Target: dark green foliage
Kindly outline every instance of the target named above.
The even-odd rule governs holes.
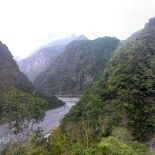
[[[3,104],[4,98],[4,94],[5,94],[9,91],[15,89],[17,89],[21,91],[26,92],[30,94],[35,90],[32,84],[28,79],[27,76],[20,72],[19,69],[10,52],[6,45],[2,44],[2,42],[0,42],[0,119],[2,119],[3,107],[2,102]],[[40,97],[44,99],[48,102],[47,109],[55,108],[61,106],[65,104],[61,101],[57,99],[57,97],[47,94],[43,93],[39,93],[41,94],[37,97]]]
[[[4,45],[1,41],[0,44],[0,120],[2,116],[2,110],[3,108],[2,103],[4,99],[4,94],[13,89],[16,88],[22,91],[29,92],[29,93],[33,91],[34,89],[31,82],[28,79],[24,74],[19,71],[19,69],[10,52],[6,45]]]
[[[115,38],[107,37],[103,37],[105,38],[100,38],[93,40],[74,41],[67,45],[65,51],[52,63],[50,67],[39,76],[35,79],[34,83],[35,87],[39,88],[41,90],[52,93],[57,94],[81,94],[84,89],[90,85],[93,81],[97,79],[106,65],[108,61],[111,57],[114,51],[117,47],[119,43],[119,40]]]
[[[36,90],[33,92],[34,95],[39,97],[43,99],[47,102],[46,110],[48,110],[60,107],[60,106],[64,106],[65,103],[57,98],[57,97],[48,93],[43,92]]]
[[[62,132],[60,128],[58,126],[57,130],[54,130],[53,135],[49,141],[49,147],[50,153],[51,151],[53,155],[61,154],[68,155],[66,154],[71,154],[70,151],[72,151],[68,148],[70,148],[68,138],[67,139],[66,135],[62,134]]]
[[[42,137],[39,139],[41,140],[39,144],[36,143],[36,138],[38,139],[38,137],[32,137],[31,142],[27,145],[17,145],[16,143],[12,145],[10,151],[10,155],[21,154],[26,155],[30,154],[35,155],[41,154],[42,155],[92,155],[153,155],[147,148],[144,144],[139,143],[135,141],[135,142],[124,143],[116,138],[112,136],[106,137],[108,138],[103,138],[100,142],[96,144],[92,144],[89,148],[83,145],[83,142],[71,142],[69,139],[73,137],[68,137],[63,133],[62,132],[60,128],[58,126],[58,128],[54,130],[53,134],[48,140],[46,143],[46,139]],[[7,150],[5,148],[2,153],[4,154]]]
[[[81,99],[69,112],[62,121],[60,126],[52,134],[46,147],[41,145],[38,147],[34,144],[32,150],[38,152],[38,148],[42,154],[51,154],[55,155],[59,154],[66,155],[126,155],[150,155],[152,154],[145,145],[152,141],[154,142],[152,138],[155,133],[155,81],[155,31],[155,17],[145,26],[145,28],[125,42],[122,46],[118,48],[115,54],[106,68],[101,75],[99,80],[94,83],[93,86],[86,91]],[[81,71],[78,67],[77,72]],[[72,55],[72,59],[74,59],[74,55]],[[54,70],[50,70],[52,74]],[[65,82],[69,82],[66,79]],[[47,84],[46,87],[48,91]],[[48,77],[50,77],[49,73]]]
[[[13,90],[8,92],[5,96],[3,106],[3,113],[2,111],[3,116],[6,120],[9,126],[9,130],[10,138],[8,144],[4,148],[1,153],[5,152],[10,155],[23,154],[24,154],[25,150],[26,142],[28,142],[30,134],[32,133],[33,125],[34,123],[38,123],[42,121],[44,119],[46,107],[47,102],[36,96],[35,94],[31,95],[28,93],[22,92],[16,89]],[[43,139],[41,134],[37,134],[37,138],[35,140],[35,144],[37,145],[41,144]]]
[[[155,75],[152,63],[154,59],[154,55],[150,49],[145,42],[145,34],[139,35],[137,40],[134,40],[134,42],[130,42],[122,47],[118,49],[118,53],[114,56],[111,63],[104,73],[99,83],[100,87],[100,93],[103,102],[110,102],[113,100],[117,101],[119,107],[125,110],[128,116],[128,125],[133,128],[133,133],[135,138],[139,140],[145,140],[149,138],[155,131],[154,113],[155,107],[154,100],[155,102]]]
[[[29,80],[26,75],[21,72],[18,74],[18,78],[16,78],[15,87],[16,88],[20,90],[25,92],[32,93],[32,92],[34,89],[33,85],[32,84]]]
[[[45,115],[45,110],[47,102],[36,96],[33,96],[27,93],[19,91],[20,90],[12,90],[6,94],[3,106],[3,117],[6,118],[8,124],[11,131],[12,132],[16,135],[20,133],[24,133],[29,132],[30,124],[30,122],[37,123],[38,123],[43,120],[43,119]]]
[[[98,144],[99,152],[102,152],[98,154],[105,155],[139,155],[137,154],[141,155],[143,154],[142,150],[138,152],[137,152],[129,145],[121,142],[117,139],[111,136],[107,138],[103,138],[101,142]],[[141,144],[138,145],[142,147],[143,145]],[[144,145],[144,150],[146,149],[147,150]],[[145,152],[145,153],[149,153],[147,152],[149,151]]]
[[[155,132],[155,91],[155,46],[155,26],[152,21],[155,19],[151,19],[151,23],[146,24],[145,28],[136,35],[131,38],[125,42],[122,46],[118,48],[115,54],[112,58],[109,64],[104,71],[99,80],[95,82],[91,88],[85,93],[79,103],[78,102],[65,117],[62,123],[62,128],[65,130],[68,126],[68,124],[79,121],[78,124],[83,120],[92,121],[94,126],[98,127],[98,133],[103,137],[107,137],[114,134],[118,138],[122,141],[123,137],[120,137],[116,131],[113,131],[118,127],[124,127],[127,133],[131,134],[134,140],[141,142],[145,142],[151,139],[151,137]],[[124,130],[121,131],[126,135]]]
[[[14,142],[15,143],[10,144],[6,144],[3,150],[0,150],[0,154],[3,155],[24,155],[25,149],[25,148],[22,144],[22,142],[19,146],[18,144]]]

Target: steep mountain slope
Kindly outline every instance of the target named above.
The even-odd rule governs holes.
[[[88,90],[82,98],[80,102],[68,113],[63,121],[63,128],[68,128],[68,124],[77,124],[77,122],[82,123],[83,119],[89,122],[91,128],[93,128],[100,136],[100,140],[104,137],[110,136],[111,135],[116,136],[119,140],[127,142],[127,134],[123,134],[122,130],[127,130],[127,133],[132,135],[130,141],[134,140],[138,140],[140,142],[146,142],[149,146],[153,148],[155,141],[154,137],[155,133],[155,91],[155,18],[151,18],[145,26],[146,27],[142,30],[135,36],[126,41],[117,51],[113,57],[110,63],[106,68],[103,73],[99,80]],[[114,130],[117,129],[117,132]],[[73,131],[74,125],[72,129]]]
[[[61,39],[53,41],[52,42],[45,45],[41,47],[34,51],[31,55],[24,59],[18,62],[19,67],[21,71],[27,75],[30,80],[31,81],[33,82],[36,77],[43,71],[50,66],[50,65],[54,60],[57,56],[58,56],[64,51],[66,44],[74,40],[87,40],[87,38],[83,35],[79,36],[73,36],[66,38]]]
[[[4,45],[1,41],[0,43],[0,95],[3,96],[3,93],[13,88],[14,87],[19,89],[23,91],[30,92],[31,92],[33,88],[32,84],[24,74],[20,72],[18,66],[14,60],[13,61],[13,57],[10,52],[6,45]]]
[[[94,40],[76,41],[71,42],[65,49],[65,51],[52,63],[50,67],[39,76],[35,79],[34,83],[35,87],[39,88],[41,90],[52,93],[57,94],[81,94],[82,90],[87,87],[90,83],[97,78],[104,67],[112,55],[113,51],[117,48],[119,41],[119,40],[115,38],[105,37],[103,38],[99,38]]]
[[[46,100],[48,103],[47,108],[51,109],[52,108],[56,108],[56,107],[64,105],[64,103],[57,99],[57,97],[47,94],[42,93],[35,90],[32,84],[28,79],[26,75],[25,75],[21,72],[20,71],[18,66],[6,45],[4,45],[1,41],[0,44],[0,112],[1,114],[1,110],[2,102],[4,98],[4,94],[13,89],[18,89],[24,92],[27,92],[31,94],[33,92],[34,94],[34,90],[37,92],[36,95],[37,96],[41,98]]]
[[[100,77],[83,95],[82,99],[70,111],[61,122],[60,126],[53,130],[52,134],[48,140],[48,142],[43,138],[39,146],[36,140],[36,136],[26,147],[23,147],[22,152],[29,154],[34,153],[51,154],[55,155],[62,154],[95,155],[155,155],[155,78],[155,18],[151,18],[145,26],[145,28],[129,38],[117,49],[114,55]],[[16,152],[21,150],[21,144],[20,147]]]
[[[43,71],[47,68],[56,57],[64,51],[64,47],[60,46],[55,46],[57,47],[50,47],[43,49],[39,50],[36,54],[28,57],[18,62],[19,67],[21,71],[27,75],[29,79],[33,82],[34,79]]]
[[[58,128],[54,130],[50,139],[48,147],[44,147],[47,143],[43,145],[42,153],[47,154],[65,154],[102,155],[143,155],[153,155],[155,151],[155,112],[155,51],[155,18],[150,20],[143,30],[139,31],[137,34],[132,36],[119,47],[110,61],[108,65],[104,70],[99,80],[94,83],[92,87],[87,90],[83,95],[82,99],[77,103],[65,117]],[[33,151],[38,151],[38,146]],[[73,55],[70,56],[74,59]],[[58,64],[61,64],[60,60]],[[29,147],[27,147],[28,151]]]

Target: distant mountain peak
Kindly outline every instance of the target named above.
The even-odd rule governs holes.
[[[116,38],[106,37],[103,38],[99,38],[94,40],[82,40],[78,39],[73,41],[66,45],[64,52],[56,58],[46,70],[36,77],[33,83],[35,87],[42,90],[42,91],[54,94],[81,94],[83,90],[87,88],[100,74],[102,69],[103,69],[117,47],[120,41]],[[86,38],[84,37],[86,36],[82,35],[78,38]]]
[[[44,46],[48,47],[55,46],[65,45],[69,43],[74,40],[88,40],[88,38],[87,37],[83,35],[77,36],[73,34],[74,35],[72,35],[69,37],[67,37],[59,39],[54,40]]]
[[[21,71],[27,75],[29,79],[33,82],[33,81],[38,75],[39,74],[47,68],[48,68],[50,64],[54,61],[55,58],[61,54],[64,50],[66,45],[75,40],[88,40],[88,38],[87,37],[83,35],[77,36],[74,34],[72,35],[70,35],[70,37],[63,38],[56,40],[53,41],[37,49],[26,58],[18,62],[19,67]]]
[[[88,40],[88,38],[84,35],[79,35],[81,36],[77,36],[76,39],[77,40]]]

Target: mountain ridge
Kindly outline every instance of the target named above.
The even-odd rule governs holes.
[[[19,68],[7,46],[1,42],[0,43],[0,87],[1,97],[3,97],[4,93],[5,93],[10,90],[14,88],[20,89],[21,91],[30,92],[34,89],[33,85],[32,84],[25,75],[21,72],[20,72]]]
[[[56,107],[63,106],[64,104],[64,102],[60,101],[57,97],[41,92],[37,91],[29,80],[25,74],[20,71],[18,66],[7,46],[0,41],[0,120],[1,118],[1,112],[3,108],[3,104],[5,96],[8,92],[13,90],[16,89],[20,90],[21,92],[25,92],[31,95],[35,92],[35,95],[47,101],[47,109],[58,108]]]
[[[109,65],[104,70],[98,81],[95,82],[91,88],[86,91],[79,103],[78,102],[65,117],[62,124],[63,129],[69,125],[66,124],[76,123],[81,121],[85,119],[86,120],[96,124],[97,126],[103,119],[103,124],[98,128],[104,137],[112,136],[115,128],[124,128],[130,134],[133,139],[132,141],[138,140],[138,142],[147,144],[155,150],[155,147],[151,144],[155,142],[154,136],[155,134],[155,122],[154,118],[155,116],[154,112],[155,106],[155,66],[155,43],[155,18],[151,18],[145,26],[145,28],[138,32],[138,34],[134,37],[129,39],[123,44],[119,47],[110,61]],[[94,123],[98,121],[98,124]]]
[[[18,62],[19,67],[21,71],[27,75],[30,80],[31,81],[33,82],[36,77],[43,71],[47,68],[48,68],[50,64],[54,61],[55,58],[61,54],[64,50],[66,45],[70,42],[74,40],[89,40],[83,35],[79,35],[81,36],[74,36],[61,39],[56,40],[49,43],[45,45],[40,47],[31,54],[26,58]]]
[[[44,91],[61,95],[64,94],[81,94],[83,89],[87,87],[88,85],[92,83],[93,80],[98,77],[98,74],[108,61],[116,48],[119,42],[120,41],[116,38],[104,37],[103,38],[99,38],[94,40],[77,40],[73,41],[67,45],[63,53],[58,57],[55,60],[48,69],[47,69],[34,80],[34,86]]]

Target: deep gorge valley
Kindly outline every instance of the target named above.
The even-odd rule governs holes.
[[[3,145],[3,149],[0,150],[0,154],[17,155],[15,154],[24,155],[82,155],[153,155],[155,152],[155,92],[155,17],[150,19],[145,25],[143,29],[135,33],[127,39],[122,41],[114,37],[102,37],[92,40],[83,35],[56,40],[39,48],[26,58],[18,62],[15,61],[11,53],[6,45],[0,42],[0,116],[1,121],[7,123],[10,132],[13,137],[8,143]],[[37,130],[30,136],[30,124],[43,124],[44,131]],[[59,98],[54,95],[65,95],[74,96],[73,98]],[[44,136],[48,134],[52,127],[55,127],[48,138]],[[81,95],[80,101],[76,96]]]

